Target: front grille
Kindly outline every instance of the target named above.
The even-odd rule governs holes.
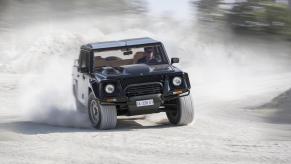
[[[157,94],[162,93],[162,84],[160,83],[147,83],[149,84],[145,84],[129,86],[126,90],[126,96],[130,97],[137,96],[153,94]]]
[[[160,75],[156,75],[154,76],[144,76],[132,77],[123,79],[120,81],[121,83],[122,88],[126,88],[128,85],[137,84],[143,83],[156,82],[162,82],[163,77]]]

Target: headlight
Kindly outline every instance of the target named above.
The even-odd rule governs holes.
[[[114,85],[110,84],[107,84],[105,87],[105,92],[109,94],[112,94],[113,93],[115,89]]]
[[[172,81],[173,85],[176,86],[180,86],[182,84],[182,80],[181,77],[174,77]]]

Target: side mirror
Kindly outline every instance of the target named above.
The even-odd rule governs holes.
[[[171,64],[178,63],[179,63],[179,58],[171,58]]]

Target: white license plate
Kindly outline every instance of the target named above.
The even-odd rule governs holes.
[[[153,99],[148,99],[150,100],[146,100],[136,101],[136,106],[138,107],[149,106],[154,105],[154,103]]]

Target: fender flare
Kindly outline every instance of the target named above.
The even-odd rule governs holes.
[[[95,98],[98,98],[99,96],[100,91],[98,90],[100,90],[99,85],[96,80],[92,80],[94,81],[89,81],[89,83],[88,90],[89,90],[88,94],[90,94],[90,89],[93,94],[94,94]]]

